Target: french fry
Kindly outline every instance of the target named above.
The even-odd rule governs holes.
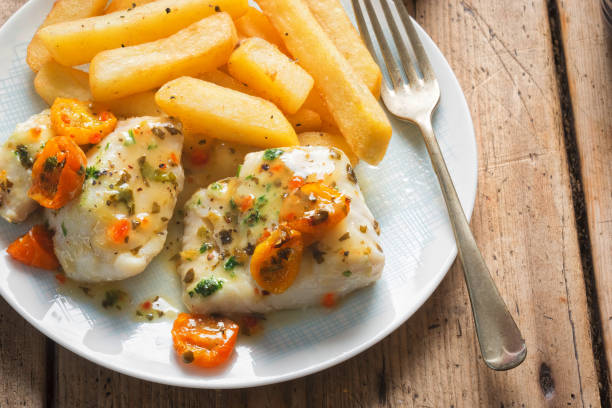
[[[293,114],[298,111],[308,96],[313,87],[314,81],[306,71],[280,51],[277,47],[260,38],[252,37],[241,42],[239,46],[232,54],[227,64],[229,74],[257,92],[263,97],[273,102],[286,113]]]
[[[84,18],[95,16],[101,14],[106,4],[107,0],[59,0],[54,3],[52,8],[39,29],[52,24]],[[44,64],[51,60],[51,55],[38,35],[38,30],[29,45],[27,51],[26,62],[34,72],[38,72]]]
[[[322,126],[322,121],[320,115],[315,111],[302,107],[294,114],[285,114],[286,118],[291,124],[296,132],[305,132],[309,131],[320,130]],[[252,89],[224,72],[220,70],[214,70],[198,75],[197,78],[210,82],[220,86],[250,95],[260,97],[261,95]]]
[[[256,37],[261,38],[278,47],[281,52],[288,54],[288,52],[283,42],[281,37],[271,24],[268,18],[260,11],[253,7],[249,7],[247,12],[241,17],[235,20],[235,24],[240,38]]]
[[[226,11],[233,17],[239,17],[247,11],[248,0],[158,0],[135,8],[130,11],[120,11],[105,15],[51,25],[40,30],[39,36],[56,61],[63,65],[72,66],[83,64],[89,62],[99,53],[103,51],[145,43],[164,38],[198,21],[219,11]]]
[[[63,66],[52,60],[39,69],[34,81],[34,87],[39,96],[50,106],[51,106],[57,97],[77,99],[83,101],[92,100],[91,93],[89,87],[89,75],[85,72],[69,67]]]
[[[56,98],[60,97],[65,98],[72,98],[85,101],[90,101],[93,99],[89,87],[89,75],[85,72],[72,68],[60,65],[54,61],[50,61],[42,67],[36,76],[34,82],[35,88],[37,92],[48,105],[52,105]],[[141,93],[124,98],[110,101],[96,105],[96,107],[111,110],[116,116],[123,117],[146,116],[158,116],[164,114],[155,102],[155,92],[150,91]]]
[[[332,133],[322,132],[306,132],[298,134],[298,138],[302,146],[324,146],[337,148],[343,151],[347,156],[354,167],[359,161],[359,159],[352,150],[346,141],[341,135]]]
[[[334,119],[325,102],[322,98],[316,86],[312,89],[303,106],[304,109],[308,109],[314,111],[319,114],[322,121],[330,125],[336,126],[335,125]]]
[[[208,82],[211,82],[217,85],[253,96],[260,97],[255,91],[226,73],[218,69],[197,75],[197,78],[201,79]]]
[[[298,138],[291,125],[274,104],[268,101],[226,88],[198,79],[186,77],[182,77],[164,85],[156,94],[156,102],[167,114],[177,117],[192,131],[223,140],[265,148],[298,145]]]
[[[126,11],[142,5],[150,3],[155,0],[112,0],[104,12],[104,14],[108,14],[119,11]]]
[[[305,0],[314,16],[329,37],[354,70],[360,77],[376,98],[380,96],[380,90],[382,75],[380,69],[362,40],[358,32],[352,24],[339,0]]]
[[[167,38],[144,44],[100,52],[92,61],[90,67],[90,87],[95,100],[100,101],[110,100],[156,88],[171,80],[184,75],[190,76],[216,68],[226,63],[238,40],[234,25],[229,14],[222,12],[199,21]]]
[[[309,132],[316,131],[321,129],[322,123],[320,115],[314,111],[302,108],[294,114],[290,115],[286,115],[287,119],[291,124],[296,132]]]
[[[377,164],[384,157],[392,132],[391,126],[383,110],[375,98],[321,27],[303,0],[259,0],[258,3],[278,31],[285,34],[282,38],[289,51],[314,79],[318,89],[321,93],[338,127],[357,156],[371,164]]]

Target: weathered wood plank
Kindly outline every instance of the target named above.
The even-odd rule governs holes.
[[[0,298],[0,407],[4,408],[21,406],[34,407],[44,406],[46,399],[46,338],[37,331],[15,312],[4,300]]]
[[[604,343],[609,373],[612,360],[612,276],[610,272],[612,268],[612,80],[612,29],[606,26],[603,19],[599,2],[578,2],[558,0],[560,26],[566,63],[569,88],[573,110],[574,120],[573,124],[579,152],[583,187],[585,196],[596,289],[602,323]]]
[[[0,298],[0,407],[9,407],[26,406],[30,407],[43,406],[46,400],[46,338],[19,316],[4,300]],[[0,27],[25,1],[23,0],[3,0],[0,4]]]

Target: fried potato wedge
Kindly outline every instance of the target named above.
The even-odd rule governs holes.
[[[306,108],[302,108],[294,114],[286,116],[296,132],[308,132],[321,130],[322,125],[322,121],[320,115],[316,112]]]
[[[277,46],[281,52],[288,54],[288,52],[279,33],[275,29],[267,17],[259,10],[253,7],[249,7],[247,12],[241,17],[235,20],[235,24],[240,38],[258,37],[267,41]]]
[[[100,52],[92,61],[90,67],[90,86],[95,101],[106,101],[157,88],[170,80],[183,76],[193,76],[205,71],[212,70],[226,63],[238,40],[235,27],[229,14],[221,12],[197,22],[167,38],[144,44]]]
[[[232,54],[227,64],[229,74],[257,92],[263,97],[273,102],[286,113],[293,114],[299,110],[308,96],[314,85],[314,80],[306,71],[295,62],[291,60],[274,45],[260,38],[254,37],[242,41],[239,46]]]
[[[85,101],[89,101],[93,100],[89,86],[89,75],[85,72],[69,67],[62,66],[54,61],[51,61],[44,65],[35,77],[34,84],[36,91],[42,99],[51,106],[56,98],[72,98]],[[149,91],[102,103],[96,103],[96,108],[109,110],[119,117],[158,116],[164,114],[155,102],[155,92]]]
[[[259,0],[258,3],[278,31],[287,34],[282,36],[284,42],[292,56],[297,59],[302,67],[314,78],[316,85],[333,116],[335,122],[353,150],[360,158],[371,164],[378,164],[384,156],[392,133],[391,126],[381,106],[325,32],[302,0]]]
[[[338,134],[323,132],[304,132],[297,135],[301,146],[319,146],[334,147],[343,151],[347,156],[354,167],[359,161],[359,159],[352,150],[344,138]]]
[[[196,78],[182,77],[164,85],[156,94],[156,102],[167,114],[179,118],[187,128],[195,132],[219,139],[263,148],[298,145],[298,138],[291,125],[277,107],[272,103],[263,99],[222,87]]]
[[[382,75],[380,69],[362,40],[359,33],[352,24],[339,0],[305,0],[314,16],[329,37],[354,70],[360,77],[376,98],[380,96],[380,90]]]
[[[40,27],[41,28],[57,23],[100,15],[103,11],[106,4],[107,0],[59,0],[54,3],[52,8]],[[37,32],[28,46],[26,60],[27,63],[33,71],[37,72],[48,62],[52,59],[51,55],[40,38]]]
[[[197,78],[227,88],[253,96],[260,96],[252,89],[239,81],[228,74],[218,69],[197,75]]]
[[[119,11],[125,11],[130,10],[142,5],[150,3],[156,0],[112,0],[106,9],[105,8],[104,14],[108,14]]]
[[[226,11],[233,17],[239,17],[247,11],[248,0],[158,0],[135,8],[130,11],[120,11],[105,15],[51,25],[40,30],[39,36],[56,61],[63,65],[72,66],[83,64],[89,62],[99,53],[103,51],[145,43],[166,37],[204,18],[214,14],[218,11]]]

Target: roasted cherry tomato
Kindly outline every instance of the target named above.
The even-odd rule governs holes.
[[[51,270],[58,269],[60,265],[54,253],[51,234],[44,225],[36,225],[25,235],[10,244],[7,250],[8,254],[16,260],[28,265],[39,268]]]
[[[87,159],[84,153],[77,144],[67,137],[59,136],[47,141],[45,147],[37,157],[32,169],[32,186],[27,194],[45,208],[60,209],[80,193],[85,177],[85,171],[87,163]]]
[[[280,213],[280,220],[285,222],[292,228],[306,234],[317,236],[323,233],[339,223],[347,216],[350,210],[350,198],[334,189],[320,182],[313,182],[304,184],[290,192],[283,202]]]
[[[105,110],[95,114],[90,107],[90,103],[73,99],[61,98],[57,98],[51,108],[51,122],[52,128],[57,135],[71,137],[78,145],[93,144],[97,143],[116,128],[117,118],[110,112]]]
[[[303,244],[302,237],[300,232],[281,224],[277,229],[271,232],[271,234],[257,245],[251,258],[250,271],[253,278],[262,289],[274,294],[283,293],[292,285],[299,271],[303,250]]]
[[[226,362],[233,352],[239,329],[238,325],[229,319],[197,314],[180,313],[174,323],[172,333],[174,347],[184,363],[209,368],[218,366]]]

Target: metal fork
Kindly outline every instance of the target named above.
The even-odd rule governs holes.
[[[412,122],[418,126],[421,132],[444,197],[455,236],[471,303],[478,338],[482,355],[486,364],[494,370],[507,370],[515,367],[524,361],[527,352],[525,343],[519,330],[497,290],[473,236],[434,133],[432,125],[432,116],[438,105],[440,97],[440,89],[426,52],[402,0],[378,0],[393,38],[393,45],[386,37],[371,0],[352,0],[354,10],[360,31],[373,55],[374,51],[373,39],[369,32],[365,17],[368,16],[384,60],[391,84],[384,81],[381,94],[385,105],[391,113],[400,119]],[[402,35],[401,28],[410,41],[416,61],[415,62]],[[392,13],[391,2],[396,7],[401,20],[399,27]],[[394,44],[397,51],[398,60],[391,49]],[[422,78],[418,73],[416,67],[421,72]]]

